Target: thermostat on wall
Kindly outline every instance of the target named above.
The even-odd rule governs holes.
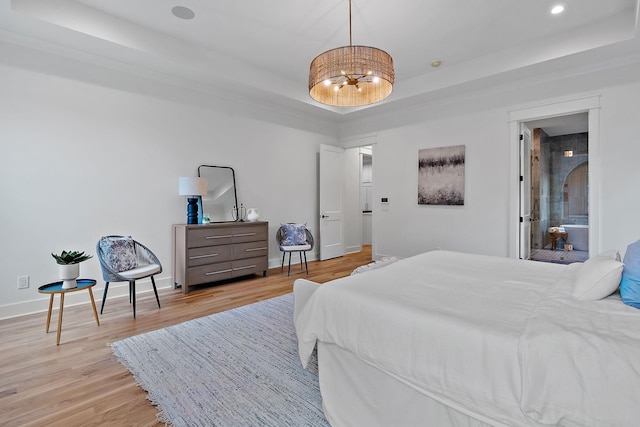
[[[381,200],[381,204],[389,204],[389,199],[386,197],[382,197]]]

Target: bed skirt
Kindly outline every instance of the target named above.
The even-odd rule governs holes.
[[[325,415],[333,427],[356,427],[367,426],[372,427],[381,426],[407,427],[428,426],[477,427],[503,426],[503,424],[486,419],[482,420],[475,416],[461,412],[434,399],[357,358],[352,353],[333,344],[318,342],[319,377]]]

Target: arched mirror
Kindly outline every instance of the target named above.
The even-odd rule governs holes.
[[[198,176],[206,178],[208,186],[208,194],[200,197],[199,223],[203,223],[203,218],[209,217],[210,222],[224,222],[235,221],[235,209],[238,205],[237,198],[234,169],[230,167],[206,165],[202,165],[198,167]]]

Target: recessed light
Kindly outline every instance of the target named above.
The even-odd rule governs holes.
[[[435,60],[431,62],[430,66],[434,68],[437,68],[441,66],[442,64],[443,63],[439,60]]]
[[[551,13],[555,15],[555,14],[559,14],[563,12],[564,10],[564,6],[560,5],[556,5],[551,9]]]
[[[175,16],[181,19],[188,20],[192,19],[196,16],[195,15],[194,11],[186,7],[180,6],[176,6],[171,9],[171,10],[174,15]]]

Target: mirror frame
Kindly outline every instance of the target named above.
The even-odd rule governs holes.
[[[210,168],[227,169],[231,171],[231,176],[233,181],[234,203],[235,203],[232,208],[232,216],[236,219],[230,220],[223,220],[215,221],[212,217],[210,223],[216,223],[237,222],[237,214],[233,214],[233,210],[237,208],[238,204],[237,200],[237,190],[235,176],[235,172],[232,167],[212,165],[200,165],[198,168],[198,176],[202,178],[201,172],[201,168],[205,167]],[[202,225],[202,219],[204,212],[202,200],[202,196],[198,196],[198,204],[199,208],[198,217],[198,223]]]

